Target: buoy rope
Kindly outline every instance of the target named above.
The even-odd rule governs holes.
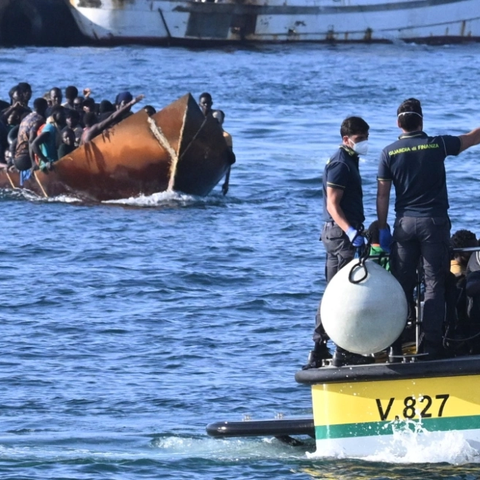
[[[356,284],[363,282],[367,278],[368,274],[367,265],[366,267],[365,261],[368,259],[370,251],[371,243],[370,235],[365,235],[367,240],[366,244],[356,249],[356,253],[358,256],[358,263],[354,264],[350,270],[348,278],[351,283]],[[358,267],[363,268],[364,274],[361,278],[357,279],[353,279],[353,273]],[[362,224],[358,229],[358,236],[362,235],[364,228]]]
[[[480,331],[472,336],[471,337],[463,338],[459,338],[457,339],[448,337],[447,335],[448,333],[448,329],[447,332],[445,336],[443,336],[443,344],[445,349],[446,347],[446,342],[453,342],[460,343],[472,340],[480,336]]]

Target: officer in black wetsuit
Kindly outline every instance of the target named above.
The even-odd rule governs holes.
[[[325,275],[328,283],[340,269],[354,258],[355,249],[364,246],[364,238],[359,233],[364,221],[363,196],[361,178],[359,170],[359,155],[366,155],[368,147],[369,126],[361,117],[348,117],[343,121],[340,131],[342,139],[342,144],[332,157],[328,161],[323,174],[324,224],[321,236],[326,252],[326,260]],[[313,338],[316,348],[311,352],[309,363],[306,367],[316,367],[321,366],[321,360],[330,357],[326,344],[328,337],[323,328],[319,315],[317,313],[316,326]],[[332,363],[336,366],[341,366],[347,364],[369,363],[369,358],[351,353],[337,347]]]
[[[446,135],[430,137],[423,130],[423,115],[421,105],[417,99],[412,98],[404,101],[397,110],[397,123],[402,132],[398,140],[385,148],[381,154],[378,173],[377,210],[380,232],[380,243],[383,249],[391,249],[390,263],[392,272],[404,289],[409,305],[413,304],[413,293],[416,282],[416,268],[422,259],[425,279],[425,291],[420,352],[428,353],[428,359],[444,358],[445,354],[443,347],[443,325],[445,317],[445,285],[450,261],[449,252],[450,230],[449,209],[444,161],[447,156],[456,155],[468,148],[480,143],[480,127],[465,135],[455,136]],[[389,198],[392,182],[395,187],[395,208],[396,216],[393,234],[393,242],[386,224],[389,205]]]

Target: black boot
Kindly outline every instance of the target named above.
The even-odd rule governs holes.
[[[307,364],[302,367],[302,369],[320,368],[320,367],[324,366],[324,360],[332,358],[332,356],[327,348],[326,343],[322,342],[316,342],[314,350],[310,351],[309,358],[308,356]]]
[[[375,359],[372,357],[362,355],[349,352],[337,346],[336,350],[333,356],[332,363],[333,366],[338,367],[349,365],[365,365],[374,363]]]

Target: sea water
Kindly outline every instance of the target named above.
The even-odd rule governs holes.
[[[213,49],[123,47],[119,48],[21,48],[0,50],[0,98],[7,99],[9,89],[20,81],[30,82],[36,98],[55,86],[90,87],[97,102],[127,89],[158,109],[190,91],[196,98],[206,90],[213,95],[214,107],[226,111],[225,129],[232,134],[237,161],[232,170],[230,191],[224,198],[219,186],[205,198],[170,192],[95,205],[84,205],[71,198],[41,199],[16,192],[0,192],[1,220],[0,274],[0,479],[260,479],[283,478],[314,479],[478,479],[478,452],[453,433],[433,442],[428,435],[399,433],[393,443],[363,459],[323,456],[312,439],[299,447],[287,446],[272,438],[211,439],[204,428],[210,422],[312,415],[310,390],[294,382],[294,374],[307,360],[316,310],[324,288],[324,251],[319,240],[322,207],[321,176],[326,161],[340,143],[339,126],[347,115],[362,115],[370,125],[370,152],[361,162],[367,224],[375,219],[376,169],[380,150],[400,134],[396,124],[396,107],[411,96],[422,100],[427,133],[463,134],[480,125],[479,45],[432,47],[402,44],[341,46],[300,45]],[[479,146],[446,161],[453,231],[466,227],[480,236],[479,200],[480,150]]]

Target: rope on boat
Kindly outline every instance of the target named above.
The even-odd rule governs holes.
[[[42,192],[46,199],[47,197],[48,199],[48,195],[44,189],[44,188],[39,179],[35,170],[34,172],[34,176],[38,184],[39,185]]]
[[[12,188],[12,189],[16,190],[17,188],[14,184],[8,172],[8,167],[5,171],[7,177]]]
[[[480,336],[480,330],[479,332],[469,337],[463,338],[451,338],[446,335],[448,335],[448,331],[447,333],[444,337],[443,335],[443,343],[445,348],[446,342],[462,343],[463,342],[470,341]]]
[[[205,117],[205,118],[198,130],[192,138],[192,139],[186,147],[185,149],[180,156],[180,158],[181,160],[190,147],[197,138],[200,133],[204,127],[207,121],[207,118],[209,117]]]
[[[174,180],[176,169],[179,159],[177,154],[170,144],[168,140],[163,133],[160,127],[156,123],[152,117],[148,117],[148,121],[150,129],[155,137],[159,143],[169,154],[171,158],[171,164],[170,168],[169,181],[167,189],[172,190],[174,186]]]

